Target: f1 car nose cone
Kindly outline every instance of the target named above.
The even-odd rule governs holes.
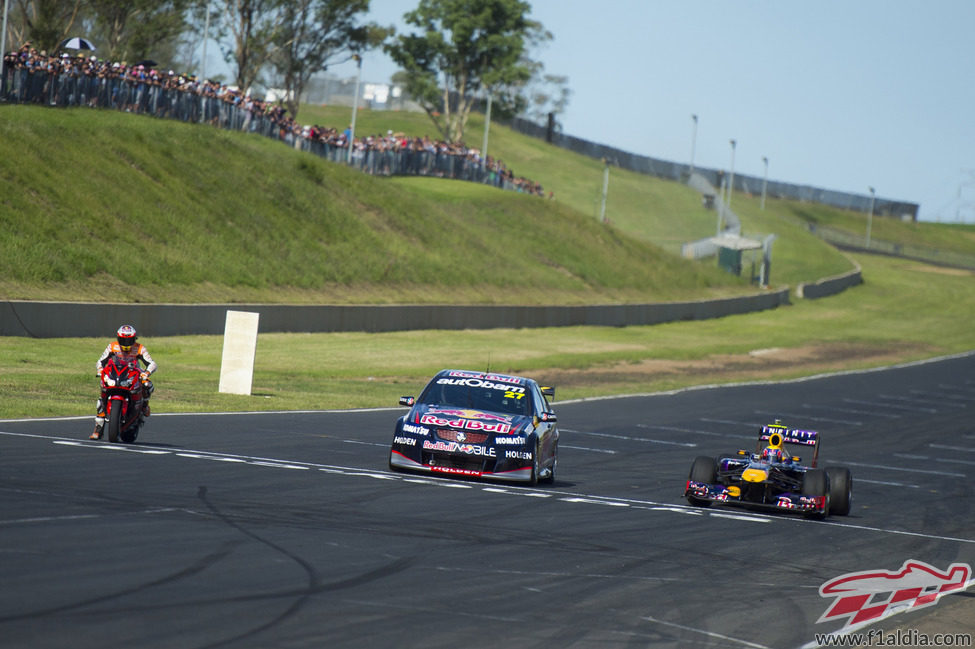
[[[747,482],[760,483],[765,481],[768,477],[767,471],[751,468],[743,470],[742,479]]]

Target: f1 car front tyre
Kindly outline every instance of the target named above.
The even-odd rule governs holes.
[[[707,456],[698,456],[693,463],[689,475],[689,481],[698,482],[709,484],[714,484],[717,479],[717,463],[714,457]],[[709,507],[712,503],[707,500],[702,500],[691,496],[687,496],[688,502],[692,505],[702,507]]]
[[[822,512],[815,512],[810,514],[811,517],[821,519],[825,518],[830,511],[830,503],[829,480],[826,472],[821,469],[809,469],[803,476],[801,491],[802,495],[816,497],[826,497],[826,506]]]
[[[852,495],[852,476],[849,468],[837,467],[828,467],[826,470],[828,480],[830,500],[829,511],[831,515],[847,516],[851,511]]]

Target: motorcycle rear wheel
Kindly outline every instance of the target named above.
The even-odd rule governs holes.
[[[108,422],[107,420],[109,442],[116,443],[119,441],[122,413],[122,407],[116,402],[112,401],[109,405]]]

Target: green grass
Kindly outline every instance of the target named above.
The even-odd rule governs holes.
[[[613,226],[639,239],[650,242],[674,255],[679,255],[682,244],[715,235],[717,225],[717,212],[703,206],[700,195],[694,190],[679,183],[611,167],[607,197],[606,216]],[[594,220],[599,214],[604,168],[602,162],[549,145],[540,140],[522,136],[496,123],[491,126],[489,153],[503,160],[515,173],[540,182],[546,190],[553,192],[555,200]],[[764,213],[757,209],[757,200],[744,195],[734,197],[734,209],[744,211],[740,215],[746,235],[762,237],[774,233],[772,284],[793,285],[839,274],[853,267],[842,254],[813,236],[786,211],[770,205]],[[434,135],[425,114],[382,111],[359,111],[357,118],[357,134],[383,134],[389,129],[412,136]],[[349,118],[349,109],[344,107],[304,106],[300,114],[300,121],[344,128]],[[467,131],[467,141],[474,146],[481,147],[484,124],[482,115],[472,114]],[[782,201],[784,207],[801,207],[805,204]],[[701,263],[713,266],[713,259]]]
[[[493,125],[490,150],[517,173],[537,180],[556,195],[551,201],[462,182],[422,178],[373,178],[259,137],[111,112],[4,106],[0,108],[0,182],[0,298],[111,301],[334,303],[569,303],[666,301],[732,294],[753,289],[707,262],[691,262],[677,257],[678,244],[713,234],[715,217],[687,187],[613,168],[605,224],[595,221],[603,165]],[[774,234],[772,284],[817,280],[863,264],[865,283],[829,299],[806,301],[760,313],[647,327],[260,335],[252,396],[217,394],[222,341],[219,335],[145,339],[159,364],[155,412],[393,406],[400,395],[416,393],[433,372],[448,366],[523,373],[558,386],[558,399],[661,390],[702,383],[794,377],[827,370],[860,368],[975,349],[973,273],[940,269],[910,261],[866,255],[848,258],[807,233],[803,220],[857,230],[864,215],[808,204],[772,201],[761,211],[756,196],[734,196],[746,237]],[[111,332],[104,337],[45,340],[0,337],[0,417],[90,415],[97,387],[91,368]],[[874,235],[971,250],[975,227],[890,223],[875,217]],[[358,132],[432,133],[423,115],[362,111]],[[302,120],[344,127],[349,109],[309,107]],[[484,124],[474,115],[468,134],[480,134]]]
[[[242,302],[387,303],[391,302],[540,303],[649,302],[737,294],[750,290],[746,283],[708,264],[675,258],[649,242],[582,215],[564,204],[471,183],[427,178],[375,178],[258,136],[113,112],[0,106],[0,137],[6,146],[0,169],[6,191],[0,199],[0,296],[8,298],[167,302]]]
[[[251,397],[217,393],[223,339],[219,336],[188,336],[144,339],[161,368],[155,376],[154,412],[171,412],[349,408],[395,406],[398,396],[417,393],[427,379],[439,369],[454,367],[526,374],[557,387],[558,400],[602,395],[651,392],[698,384],[796,377],[826,371],[869,367],[975,349],[975,328],[970,326],[975,302],[975,283],[970,273],[946,272],[914,262],[877,256],[862,256],[865,283],[830,299],[803,301],[769,311],[717,319],[639,327],[588,327],[471,331],[419,331],[384,333],[260,334]],[[90,414],[97,386],[91,369],[106,339],[77,338],[42,341],[7,337],[0,340],[0,418]]]

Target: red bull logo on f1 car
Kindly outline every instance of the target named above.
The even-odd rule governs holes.
[[[970,586],[971,568],[969,564],[953,563],[945,572],[921,561],[907,560],[898,571],[872,570],[845,574],[823,584],[818,591],[823,598],[834,597],[834,602],[820,618],[817,623],[846,618],[845,626],[851,626],[884,618],[907,609],[915,609],[932,605],[942,596],[953,591],[966,589]]]
[[[445,427],[490,433],[508,434],[511,430],[511,425],[503,422],[498,422],[492,423],[468,419],[450,419],[429,413],[422,416],[419,423],[424,425],[440,427]]]

